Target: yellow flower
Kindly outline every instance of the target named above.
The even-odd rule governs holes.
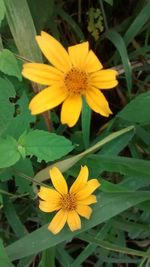
[[[41,36],[36,36],[36,40],[45,57],[50,61],[53,66],[50,66],[46,64],[34,63],[28,63],[24,64],[22,73],[24,77],[37,83],[48,86],[34,97],[31,101],[29,107],[33,115],[41,113],[57,106],[63,102],[61,112],[61,120],[62,124],[67,124],[71,127],[75,125],[79,118],[82,107],[82,97],[83,95],[91,109],[107,118],[112,113],[109,107],[107,100],[99,89],[109,89],[114,87],[119,83],[116,79],[117,73],[115,70],[108,69],[106,70],[102,70],[103,66],[92,50],[89,50],[89,43],[85,42],[69,47],[67,52],[59,42],[51,36],[45,32],[41,32]]]
[[[92,194],[100,185],[97,179],[92,179],[88,181],[88,168],[85,166],[81,168],[79,175],[68,191],[68,187],[65,179],[57,167],[53,167],[50,171],[50,175],[52,183],[55,189],[48,188],[41,186],[38,196],[41,198],[39,205],[40,210],[45,212],[49,212],[58,211],[50,223],[48,229],[54,234],[59,233],[64,226],[66,221],[71,231],[74,231],[81,228],[81,221],[79,215],[88,219],[91,217],[92,210],[89,205],[97,202],[96,196]]]

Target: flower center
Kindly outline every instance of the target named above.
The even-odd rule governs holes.
[[[69,211],[74,210],[75,210],[76,206],[76,200],[74,195],[73,194],[69,194],[69,193],[67,194],[62,196],[61,201],[61,205],[62,209]]]
[[[80,70],[76,68],[72,68],[65,76],[64,80],[65,86],[67,90],[70,95],[79,94],[81,95],[84,94],[86,89],[87,89],[88,81],[88,77],[86,73],[85,72]]]

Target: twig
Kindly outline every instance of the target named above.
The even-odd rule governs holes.
[[[33,178],[25,174],[13,169],[13,172],[17,175],[31,182],[31,183],[35,183],[41,186],[47,187],[50,188],[48,185],[41,182],[39,182]]]
[[[145,62],[133,61],[134,62],[130,62],[132,70],[133,69],[146,65],[145,64]],[[125,71],[123,65],[120,65],[110,68],[118,71],[118,75],[123,74]],[[150,59],[148,59],[147,61],[146,59],[146,64],[150,64]]]

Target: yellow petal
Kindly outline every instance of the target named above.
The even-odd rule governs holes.
[[[95,195],[92,195],[88,196],[88,197],[81,200],[77,200],[77,205],[89,205],[97,202],[96,196]]]
[[[56,190],[49,188],[48,188],[41,186],[40,189],[39,193],[38,191],[38,195],[42,200],[49,201],[54,201],[52,202],[56,201],[60,201],[58,200],[62,197],[61,196]]]
[[[34,82],[45,85],[51,85],[55,83],[60,81],[60,79],[63,79],[63,73],[58,70],[55,68],[51,66],[45,64],[35,63],[27,63],[23,65],[23,68],[22,75],[28,79]]]
[[[81,229],[81,221],[79,216],[76,211],[72,210],[74,211],[69,211],[68,214],[67,222],[69,227],[71,231],[75,231],[76,230]]]
[[[79,215],[88,219],[90,218],[92,211],[92,210],[89,206],[83,205],[78,205],[76,209],[76,210]]]
[[[91,180],[87,182],[86,186],[77,193],[76,194],[77,201],[79,201],[86,198],[92,194],[94,190],[95,191],[100,185],[100,184],[97,179],[91,179]]]
[[[89,88],[89,90],[87,90],[85,97],[88,104],[92,110],[102,115],[103,116],[108,117],[111,113],[112,115],[111,109],[110,111],[109,105],[106,99],[100,90],[97,89],[93,87],[94,88],[90,87],[92,88]]]
[[[67,194],[68,192],[68,187],[66,181],[64,177],[57,167],[52,167],[54,168],[50,169],[50,175],[53,185],[58,192],[62,194]]]
[[[43,90],[35,96],[34,96],[29,105],[29,109],[30,109],[32,114],[35,115],[35,114],[39,114],[53,108],[57,106],[64,101],[64,100],[67,96],[67,92],[60,87],[55,85],[51,86],[53,87],[49,87]]]
[[[92,86],[102,89],[109,89],[115,87],[118,83],[118,81],[116,79],[117,73],[118,75],[117,71],[109,69],[107,70],[101,70],[97,72],[90,74],[89,79],[91,86]]]
[[[61,44],[54,38],[50,35],[45,32],[41,31],[41,36],[36,36],[36,40],[40,48],[47,59],[56,67],[60,70],[64,72],[69,70],[71,68],[71,64],[69,56],[67,52]]]
[[[87,166],[82,167],[81,165],[81,169],[79,174],[77,178],[73,184],[72,185],[69,192],[74,194],[84,187],[87,182],[88,178],[88,174],[89,174]]]
[[[55,202],[51,201],[53,202],[48,201],[50,202],[46,201],[41,201],[40,199],[39,204],[39,209],[43,211],[44,212],[52,212],[60,209],[61,207],[61,205],[57,202]]]
[[[58,211],[52,220],[48,227],[49,230],[54,234],[56,234],[60,232],[64,226],[67,220],[67,215],[69,214],[65,211],[61,209],[62,210]]]
[[[103,67],[101,63],[95,54],[92,50],[90,50],[84,63],[84,66],[83,67],[86,72],[89,73],[95,72],[102,69]]]
[[[85,60],[88,54],[89,48],[89,43],[87,42],[83,42],[83,43],[68,47],[68,52],[72,63],[74,67],[81,68],[83,67]]]
[[[73,96],[69,96],[64,102],[62,106],[61,113],[61,120],[62,124],[66,124],[70,127],[73,127],[75,125],[79,118],[81,112],[82,106],[82,99],[80,95],[75,95]]]

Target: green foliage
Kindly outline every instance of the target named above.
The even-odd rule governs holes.
[[[106,221],[111,218],[125,210],[137,204],[150,199],[150,196],[148,192],[134,192],[130,193],[105,193],[101,194],[98,202],[93,208],[94,212],[92,218],[89,220],[83,220],[83,225],[82,229],[76,232],[72,233],[66,228],[58,235],[54,235],[48,232],[47,225],[44,226],[23,238],[11,245],[7,248],[7,252],[11,260],[13,260],[28,256],[39,252],[50,247],[55,246],[61,242],[69,240],[74,236],[99,224]],[[149,255],[146,253],[141,254],[144,256]],[[32,244],[32,251],[29,245],[29,244]]]
[[[120,34],[113,30],[110,30],[106,32],[106,37],[114,44],[118,51],[120,55],[125,72],[127,84],[127,89],[128,87],[129,94],[131,94],[132,82],[132,74],[131,65],[130,65],[128,56],[126,47],[123,39]]]
[[[68,266],[73,267],[90,266],[109,267],[131,266],[140,267],[148,267],[150,262],[149,238],[150,234],[150,161],[150,94],[149,90],[150,50],[149,40],[150,36],[150,1],[136,0],[126,1],[127,9],[122,1],[105,0],[93,1],[87,1],[86,6],[83,1],[25,0],[0,0],[0,146],[0,207],[1,211],[0,228],[0,267],[27,267],[31,266],[44,267]],[[66,47],[85,41],[89,41],[89,46],[100,60],[105,68],[111,68],[117,70],[119,83],[116,89],[110,90],[103,90],[113,114],[109,118],[105,118],[92,111],[83,99],[81,118],[75,127],[70,128],[60,123],[60,107],[55,108],[50,112],[34,116],[30,113],[29,103],[34,95],[44,87],[23,79],[21,73],[23,63],[30,62],[48,62],[42,56],[35,40],[35,35],[39,34],[42,29],[58,39]],[[82,226],[80,230],[71,232],[67,226],[57,235],[53,235],[47,228],[52,216],[39,210],[38,205],[37,193],[40,185],[51,186],[49,176],[49,169],[55,165],[62,171],[70,187],[77,176],[82,165],[87,165],[89,169],[89,177],[97,178],[101,184],[97,192],[97,203],[91,206],[93,211],[89,220],[81,218]]]
[[[120,117],[128,121],[136,123],[140,123],[142,125],[148,125],[150,122],[150,114],[149,110],[150,100],[150,92],[146,92],[146,93],[141,94],[136,97],[127,105],[126,106],[118,115]]]
[[[17,61],[14,55],[11,51],[7,49],[2,49],[4,50],[0,51],[0,71],[8,75],[14,76],[16,77],[20,80],[22,80],[21,72],[18,65]]]
[[[31,181],[30,181],[26,179],[22,179],[21,174],[22,176],[22,173],[29,177],[33,177],[34,175],[33,167],[31,162],[30,159],[26,158],[27,159],[21,159],[14,165],[13,170],[13,174],[15,178],[15,183],[17,188],[17,192],[20,194],[28,193],[32,198],[33,196],[33,190]]]
[[[0,25],[3,19],[4,19],[5,13],[5,8],[3,0],[0,0]]]
[[[10,28],[16,45],[19,52],[21,56],[25,57],[28,60],[36,60],[41,61],[41,55],[39,50],[35,41],[35,37],[36,33],[34,23],[33,25],[33,20],[27,3],[26,0],[22,0],[18,2],[18,0],[12,0],[14,1],[8,0],[4,0],[4,2],[6,10],[6,15],[8,23]]]
[[[4,168],[9,167],[13,165],[18,161],[20,157],[20,152],[19,154],[17,143],[15,139],[11,137],[7,137],[7,139],[0,139],[0,156],[1,154],[0,161],[0,168]]]
[[[1,157],[0,162],[0,168],[2,168],[9,167],[13,165],[19,160],[21,155],[24,159],[26,155],[27,156],[36,156],[39,162],[43,160],[48,161],[52,161],[58,159],[63,156],[70,152],[73,148],[73,147],[70,141],[65,138],[52,133],[47,133],[49,132],[39,130],[35,130],[28,133],[25,133],[19,137],[18,143],[14,138],[10,137],[5,138],[7,139],[0,139],[0,152],[3,157]]]
[[[32,131],[20,138],[19,142],[20,146],[24,146],[26,155],[35,156],[36,156],[38,161],[45,160],[46,162],[51,161],[53,161],[61,157],[70,152],[73,148],[71,142],[62,136],[59,136],[53,133],[49,133],[45,131],[39,130],[34,130],[36,131]]]
[[[9,259],[7,254],[3,245],[3,242],[0,238],[0,262],[3,267],[12,267],[15,265],[11,264],[11,263]]]
[[[35,117],[32,116],[28,108],[28,105],[29,101],[26,93],[24,92],[23,92],[20,98],[17,102],[16,112],[16,116],[11,120],[11,123],[7,129],[7,134],[9,134],[13,136],[13,137],[18,139],[21,134],[25,131],[30,128],[30,124],[35,122]]]
[[[15,91],[14,87],[11,82],[8,81],[10,80],[7,80],[0,78],[0,135],[6,130],[8,126],[11,122],[12,121],[15,109],[14,108],[14,104],[10,102],[10,98],[16,97],[15,96]]]

